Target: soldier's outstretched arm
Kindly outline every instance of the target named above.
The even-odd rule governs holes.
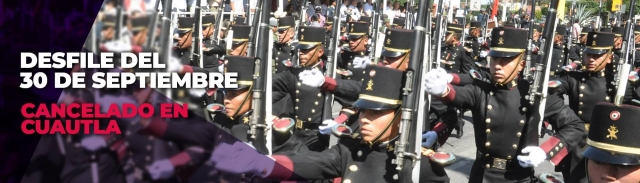
[[[320,87],[323,91],[330,92],[334,94],[335,95],[351,100],[357,100],[359,96],[358,95],[360,92],[362,82],[360,81],[352,80],[336,79],[326,76],[325,77],[325,81]]]
[[[479,94],[481,93],[480,88],[472,84],[461,86],[456,86],[448,83],[447,87],[447,91],[441,96],[435,96],[440,97],[442,102],[447,105],[461,108],[472,109],[479,100],[480,102]]]
[[[555,80],[549,81],[548,86],[549,84],[549,88],[548,93],[551,94],[558,94],[560,95],[565,94],[568,92],[572,92],[571,89],[576,82],[574,77],[569,76],[572,74],[566,74],[566,75],[559,77]]]
[[[586,138],[585,125],[575,113],[569,107],[565,105],[563,100],[557,95],[548,95],[546,102],[545,117],[557,132],[556,134],[540,145],[540,148],[546,152],[549,161],[557,166],[560,162],[570,151],[580,149],[575,149],[581,139]]]
[[[460,58],[462,68],[460,69],[460,73],[464,73],[465,74],[469,73],[472,68],[474,68],[474,62],[471,57],[467,54],[466,53],[464,49],[460,49],[458,54],[461,55],[461,60]]]
[[[302,153],[296,153],[288,155],[274,155],[272,157],[278,165],[274,167],[273,171],[267,177],[272,179],[283,180],[315,180],[332,179],[341,176],[342,168],[343,167],[342,162],[343,158],[341,153],[344,151],[349,151],[349,149],[343,145],[338,144],[322,152],[309,151]]]
[[[291,82],[288,81],[290,81],[290,77],[294,77],[295,80],[295,76],[293,76],[290,72],[286,71],[274,75],[272,81],[272,101],[278,101],[282,99],[283,98],[294,89],[289,83],[295,83],[295,81]]]

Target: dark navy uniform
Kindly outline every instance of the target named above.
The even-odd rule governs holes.
[[[468,73],[472,69],[474,64],[471,58],[466,54],[466,50],[463,46],[459,45],[448,45],[444,47],[441,59],[448,63],[441,63],[441,67],[442,67],[449,73],[463,73],[461,74]],[[446,37],[453,36],[452,34],[457,34],[461,35],[463,31],[462,25],[449,24],[447,28],[448,32]]]
[[[464,45],[465,49],[470,50],[470,53],[469,51],[467,52],[469,57],[472,58],[473,61],[477,63],[482,63],[480,56],[480,45],[478,41],[478,37],[469,36],[465,41]],[[474,22],[470,22],[470,30],[475,29],[481,29],[482,27],[481,22],[477,22],[473,21]],[[485,65],[483,64],[479,64],[483,66]]]
[[[574,44],[571,48],[568,55],[570,60],[572,61],[572,63],[577,61],[582,62],[583,62],[583,60],[582,53],[585,48],[585,43],[579,42],[578,44]],[[589,32],[593,31],[593,29],[586,27],[584,28],[583,28],[581,34],[580,32],[580,36],[586,36]],[[580,64],[582,65],[578,65],[577,67],[579,67],[585,64]]]
[[[325,150],[328,146],[329,136],[318,134],[318,126],[321,124],[325,93],[319,87],[311,87],[306,85],[302,85],[298,77],[301,72],[314,69],[324,73],[325,69],[322,59],[314,65],[304,66],[293,66],[287,71],[276,74],[273,78],[273,100],[276,101],[280,100],[287,95],[290,95],[294,106],[294,116],[287,116],[292,118],[296,121],[293,138],[298,138],[307,145],[309,150],[316,151],[320,151]],[[321,27],[301,27],[299,37],[300,42],[298,46],[299,49],[310,49],[318,46],[322,46],[322,42],[324,41],[325,29]]]
[[[549,75],[553,77],[557,77],[564,71],[561,67],[567,65],[567,60],[568,50],[564,44],[558,44],[554,43],[553,46],[553,52],[551,60],[550,67]],[[566,26],[562,25],[558,25],[556,29],[556,35],[562,35],[564,36],[566,32]]]
[[[294,61],[295,52],[294,51],[294,46],[290,42],[284,43],[276,42],[278,43],[274,43],[272,53],[273,51],[273,58],[275,62],[274,65],[275,66],[274,73],[278,73],[286,71],[288,67],[292,66]],[[287,17],[282,17],[278,19],[278,31],[281,32],[289,31],[290,28],[295,28],[295,22],[294,17],[289,16]],[[275,40],[278,41],[280,40]]]
[[[358,52],[345,51],[338,59],[338,63],[337,67],[340,70],[346,70],[351,72],[347,75],[346,72],[340,72],[337,74],[342,75],[342,79],[348,79],[352,80],[361,81],[364,76],[364,68],[354,68],[352,64],[355,59],[366,59],[370,60],[367,52]],[[357,39],[363,36],[368,35],[369,29],[370,24],[365,22],[350,22],[348,28],[348,39],[352,39]],[[366,45],[366,42],[361,41],[357,44],[362,44]],[[347,104],[346,101],[343,105]],[[351,104],[344,106],[347,107]],[[348,103],[353,102],[352,100]],[[347,39],[347,45],[348,41]]]
[[[322,152],[308,152],[285,155],[274,155],[273,157],[280,166],[276,166],[268,177],[276,179],[292,180],[319,179],[328,179],[340,177],[342,182],[364,182],[377,183],[398,182],[399,176],[396,166],[395,146],[398,138],[393,136],[384,142],[379,142],[377,138],[369,142],[359,138],[344,138],[336,145]],[[403,72],[392,68],[371,65],[366,68],[367,74],[364,79],[368,84],[361,86],[361,97],[353,104],[357,108],[371,110],[382,110],[397,109],[401,106],[398,102],[402,97]],[[450,182],[442,166],[430,162],[428,157],[423,156],[420,165],[420,182]],[[376,98],[383,98],[391,101],[376,100]],[[399,121],[394,118],[390,123]],[[286,167],[286,169],[279,168]]]
[[[529,111],[531,104],[524,98],[528,93],[530,85],[528,81],[517,78],[512,81],[502,84],[491,82],[487,83],[486,80],[476,80],[472,85],[458,86],[450,86],[450,92],[442,99],[444,103],[459,107],[469,108],[472,112],[477,150],[477,156],[471,171],[470,182],[505,182],[528,181],[532,179],[534,175],[533,168],[522,168],[516,158],[526,146],[539,146],[551,161],[556,164],[570,151],[575,149],[578,142],[584,135],[584,124],[564,103],[557,95],[549,95],[546,101],[545,117],[557,129],[557,135],[552,137],[547,141],[541,144],[528,144],[526,138],[538,138],[537,130],[527,130],[527,126],[531,128],[537,128],[537,124],[528,124],[524,122],[532,115]],[[527,46],[525,40],[528,31],[518,29],[498,27],[493,29],[491,47],[496,48],[504,48],[508,50],[514,50],[516,52],[492,50],[488,55],[493,56],[513,57],[523,53]],[[498,40],[517,40],[521,39],[524,41],[509,41],[502,42]]]

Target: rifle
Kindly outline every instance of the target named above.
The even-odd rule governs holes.
[[[373,48],[373,52],[372,50],[369,54],[369,58],[374,58],[374,60],[376,59],[375,55],[379,52],[376,48],[377,44],[378,46],[379,44],[377,41],[379,36],[378,32],[380,23],[379,24],[380,18],[379,9],[377,9],[381,6],[376,6],[375,9],[377,11],[373,11],[372,24],[373,22],[373,30],[370,31],[371,35],[371,47],[369,48]]]
[[[190,60],[193,65],[195,61],[201,68],[203,66],[202,53],[202,21],[201,10],[200,3],[201,5],[201,0],[196,0],[196,3],[194,15],[194,22],[192,32],[192,42]]]
[[[172,13],[171,8],[167,8],[172,6],[172,0],[163,0],[163,13],[160,37],[160,43],[161,49],[159,49],[160,53],[160,62],[166,65],[168,65],[169,60],[171,59],[172,41],[173,30],[172,29],[172,23],[171,19]],[[165,95],[166,96],[172,96],[171,89],[167,89]]]
[[[326,68],[325,76],[332,77],[330,78],[335,78],[336,72],[335,73],[336,67],[335,61],[338,57],[338,50],[339,42],[340,24],[338,23],[340,20],[340,15],[339,11],[340,7],[338,5],[336,13],[333,13],[333,20],[334,24],[332,27],[330,42],[328,48],[329,55],[327,55]],[[332,105],[334,101],[334,96],[329,92],[325,92],[324,101],[322,121],[327,120],[332,118]],[[342,0],[337,0],[336,3],[342,3]]]
[[[250,135],[250,140],[255,148],[260,152],[267,155],[269,150],[266,146],[267,141],[265,133],[270,128],[266,122],[266,116],[267,112],[264,107],[267,101],[262,98],[266,95],[265,87],[267,84],[266,76],[271,73],[268,72],[269,54],[271,50],[259,49],[257,54],[255,71],[254,72],[252,108],[253,110],[249,133]],[[270,33],[269,20],[269,11],[261,11],[262,20],[258,28],[261,39],[258,40],[258,45],[266,45],[271,44],[268,39],[267,39]],[[268,8],[271,4],[271,0],[258,0],[261,1],[262,9]],[[262,62],[263,58],[267,62]]]
[[[528,80],[532,80],[531,71],[531,65],[532,59],[531,61],[532,50],[536,48],[533,44],[533,34],[534,30],[535,14],[535,6],[532,6],[531,9],[530,21],[529,25],[528,44],[528,48],[526,51],[526,57],[525,68],[523,72],[523,77]],[[536,0],[532,0],[532,4],[536,4],[535,3]]]
[[[574,16],[573,11],[575,4],[575,0],[573,0],[572,3],[572,5],[569,11],[570,11],[570,21],[568,25],[571,27],[569,32],[567,48],[568,49],[570,50],[572,45],[573,45],[574,41],[573,34],[574,31],[573,30]]]
[[[216,18],[216,22],[213,36],[212,41],[214,41],[215,40],[219,45],[220,41],[219,42],[220,37],[219,36],[221,27],[223,22],[223,17],[224,3],[221,3],[221,7],[218,8],[218,10],[217,14],[215,18]]]
[[[373,45],[374,51],[373,56],[374,60],[374,64],[378,64],[382,50],[383,45],[384,45],[382,41],[386,40],[385,39],[385,32],[380,32],[379,30],[381,26],[381,22],[385,22],[382,19],[384,12],[384,8],[379,4],[383,2],[381,0],[377,0],[374,15],[374,28],[375,28],[373,36],[374,36],[372,43],[375,43],[374,47]]]
[[[539,145],[539,136],[542,132],[542,121],[544,117],[545,108],[548,89],[548,84],[550,67],[553,49],[553,40],[555,36],[555,28],[556,30],[558,20],[556,11],[559,4],[559,0],[552,0],[550,6],[545,23],[545,27],[543,31],[539,53],[540,56],[537,63],[535,63],[535,70],[533,71],[533,83],[530,87],[529,94],[527,98],[532,106],[532,112],[526,123],[527,136],[524,143],[527,145]],[[529,135],[531,134],[539,134],[537,135]]]
[[[439,4],[436,11],[436,29],[434,33],[435,36],[433,42],[434,40],[432,47],[432,55],[436,57],[432,58],[433,61],[434,59],[434,64],[436,64],[436,67],[440,68],[440,62],[441,54],[440,50],[442,45],[442,39],[443,35],[446,31],[446,24],[445,19],[444,19],[442,14],[443,8],[443,0],[439,0],[438,4]]]
[[[258,18],[254,18],[251,25],[251,30],[249,35],[249,39],[247,47],[247,56],[253,57],[254,56],[255,56],[257,48],[257,45],[254,45],[255,41],[256,40],[258,36],[256,27],[258,27],[259,20]],[[263,3],[262,0],[256,0],[259,1],[256,3],[260,4]],[[262,10],[260,8],[256,8],[257,12]],[[248,17],[244,20],[248,23],[249,21]],[[264,18],[267,19],[267,26],[268,24],[268,18]],[[268,13],[266,17],[270,17]],[[270,11],[265,11],[268,12]],[[263,39],[265,38],[260,38]]]
[[[115,4],[116,6],[116,22],[114,34],[114,40],[119,41],[121,38],[122,31],[123,27],[122,28],[123,22],[123,0],[116,0]]]
[[[409,66],[405,74],[407,79],[403,91],[403,97],[401,109],[402,111],[402,118],[400,122],[400,136],[396,146],[395,153],[397,160],[397,165],[396,169],[399,171],[399,182],[404,183],[413,182],[419,182],[419,174],[413,174],[414,167],[419,167],[421,156],[420,148],[416,148],[416,143],[422,143],[416,137],[421,135],[422,127],[419,126],[423,123],[418,117],[422,109],[418,101],[423,94],[420,82],[424,73],[423,64],[419,61],[423,60],[424,41],[429,41],[426,37],[426,32],[425,25],[428,18],[427,14],[429,10],[428,6],[432,2],[429,0],[424,0],[419,2],[418,18],[416,22],[414,40],[411,50]]]
[[[618,60],[619,68],[618,72],[615,76],[615,85],[617,88],[617,92],[615,96],[614,105],[619,106],[622,104],[625,94],[628,82],[629,73],[631,69],[631,64],[629,64],[629,55],[630,51],[636,52],[633,48],[635,44],[634,27],[633,21],[633,16],[635,12],[635,4],[636,0],[632,0],[630,9],[629,14],[630,15],[627,21],[627,25],[625,28],[625,32],[623,36],[623,40],[622,44],[621,55]]]
[[[155,7],[154,9],[150,11],[151,19],[149,26],[149,30],[147,33],[147,39],[145,43],[145,46],[151,48],[155,43],[155,34],[157,27],[158,14],[158,10],[160,3],[160,1],[158,0],[155,3]]]

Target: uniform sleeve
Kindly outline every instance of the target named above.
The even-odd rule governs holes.
[[[272,81],[273,81],[272,86],[272,100],[274,101],[278,101],[285,97],[292,88],[288,85],[287,78],[285,78],[291,74],[287,71],[276,74],[273,78]]]
[[[276,161],[274,168],[268,178],[283,180],[315,180],[332,179],[341,176],[342,168],[341,170],[342,164],[341,162],[342,158],[341,151],[348,149],[339,144],[321,152],[308,151],[303,153],[296,153],[289,155],[274,155],[273,157]]]
[[[358,94],[360,93],[361,85],[361,81],[352,80],[336,79],[332,79],[332,81],[336,83],[332,92],[334,94],[342,97],[347,99],[356,100],[359,98]],[[329,91],[330,88],[331,90],[331,86],[325,86],[323,83],[322,89],[328,89],[324,91]]]
[[[548,158],[554,165],[558,165],[563,158],[571,151],[576,149],[579,141],[587,136],[585,129],[584,122],[580,120],[568,106],[564,105],[564,101],[557,96],[559,95],[549,95],[546,102],[545,117],[558,133],[551,137],[539,146],[547,153]]]
[[[559,77],[555,80],[549,82],[549,85],[552,85],[554,81],[557,86],[552,88],[553,87],[549,87],[549,92],[547,93],[553,94],[551,93],[560,94],[565,94],[571,90],[571,83],[568,82],[573,79],[572,78],[570,75],[571,74],[566,74],[566,75]]]
[[[461,59],[459,60],[463,63],[461,63],[461,67],[459,72],[464,74],[469,73],[469,72],[473,67],[474,69],[474,62],[471,57],[467,54],[466,53],[465,49],[462,49],[458,51],[459,53],[457,54],[461,55]]]
[[[470,109],[476,103],[477,99],[476,94],[479,90],[477,90],[477,86],[474,85],[456,86],[449,84],[448,86],[450,90],[448,94],[445,96],[441,98],[441,100],[444,104],[453,106],[458,107]]]
[[[216,135],[221,133],[217,127],[210,123],[202,122],[193,123],[179,122],[168,122],[165,120],[158,118],[154,118],[145,128],[141,130],[141,133],[151,135],[162,138],[166,140],[174,141],[178,143],[198,145],[207,148],[212,148],[214,144]]]
[[[569,52],[569,59],[571,59],[573,61],[579,61],[581,60],[579,54],[578,56],[579,51],[580,53],[579,46],[576,45],[576,46],[571,47],[570,51]]]
[[[187,166],[192,166],[197,163],[204,162],[207,160],[209,154],[202,148],[200,147],[195,146],[193,147],[189,147],[185,150],[171,157],[170,160],[173,166],[177,168],[181,168]]]

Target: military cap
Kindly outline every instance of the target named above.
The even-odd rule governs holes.
[[[612,48],[614,44],[614,40],[615,36],[614,33],[608,32],[589,32],[587,36],[586,45],[586,47],[584,51],[585,53],[594,54],[603,54],[607,52]]]
[[[245,18],[241,17],[235,17],[234,21],[234,25],[235,24],[247,25],[245,23]]]
[[[507,23],[505,23],[504,27],[510,27],[515,28],[515,23],[509,22]]]
[[[204,28],[211,25],[216,23],[215,20],[216,22],[215,16],[211,15],[205,15],[207,16],[202,16],[202,24],[203,28]]]
[[[135,31],[139,31],[149,26],[150,20],[148,17],[144,16],[145,17],[139,17],[131,19],[131,30],[135,32]]]
[[[558,25],[557,24],[555,33],[561,35],[566,35],[566,26],[564,25]]]
[[[482,23],[477,21],[474,21],[470,22],[470,28],[482,28]]]
[[[584,27],[583,29],[582,27],[582,30],[580,34],[581,35],[586,35],[590,32],[594,31],[594,29],[588,27]]]
[[[612,32],[612,28],[608,27],[604,27],[600,28],[599,32]]]
[[[623,36],[625,31],[625,27],[612,27],[612,31],[615,35],[617,37],[621,37]]]
[[[286,16],[278,19],[278,30],[283,29],[285,30],[289,28],[295,27],[295,22],[294,17],[290,16]]]
[[[640,165],[640,142],[637,135],[640,128],[640,123],[637,122],[640,117],[640,107],[629,105],[616,106],[611,103],[600,102],[594,106],[587,141],[587,147],[583,152],[584,157],[591,159],[595,161],[618,165]]]
[[[463,26],[458,24],[448,24],[447,27],[447,33],[462,33],[463,31]]]
[[[526,41],[528,34],[527,30],[505,27],[497,27],[492,29],[491,38],[490,51],[487,55],[494,57],[511,57],[516,56],[522,53],[526,50],[527,46],[527,41]]]
[[[230,30],[234,31],[233,32],[232,44],[241,44],[247,42],[249,39],[249,35],[251,30],[251,26],[236,24],[230,26]]]
[[[533,27],[534,30],[540,33],[542,33],[542,26],[539,24],[534,24]]]
[[[229,90],[237,90],[249,88],[253,84],[253,80],[254,70],[256,58],[252,57],[236,56],[225,56],[224,63],[224,73],[231,72],[237,72],[237,79],[238,89],[226,89]]]
[[[179,17],[178,22],[178,29],[180,34],[185,33],[192,30],[194,22],[194,18],[192,17]]]
[[[371,23],[372,17],[362,16],[364,17],[361,17],[359,21],[362,22]]]
[[[391,28],[387,29],[385,39],[386,39],[383,46],[383,50],[381,55],[387,57],[398,57],[409,52],[412,45],[412,41],[407,41],[414,39],[414,31],[406,29]]]
[[[323,44],[325,40],[326,31],[325,28],[321,27],[313,27],[305,26],[307,27],[302,27],[300,28],[299,37],[299,42],[297,46],[295,46],[299,49],[310,49]]]
[[[107,15],[103,18],[102,23],[103,21],[103,26],[104,28],[111,27],[115,27],[117,21],[117,17],[114,15]],[[126,15],[122,15],[122,22],[127,22],[128,16]]]
[[[353,107],[360,109],[377,110],[385,110],[397,108],[401,105],[403,83],[405,82],[404,72],[393,68],[375,65],[368,65],[365,69],[365,74],[358,100],[353,103]]]
[[[327,15],[325,20],[325,24],[333,24],[333,20],[334,12],[332,11],[327,11]]]
[[[351,39],[356,39],[368,34],[369,30],[369,23],[363,22],[350,22],[349,25],[349,33],[348,38]]]
[[[393,23],[393,25],[399,26],[403,26],[404,28],[405,24],[406,18],[405,18],[399,17],[401,18],[394,18]]]

